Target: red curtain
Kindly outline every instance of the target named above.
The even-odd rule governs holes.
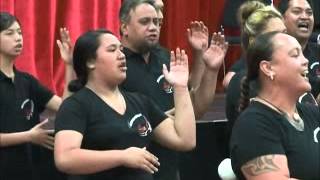
[[[35,76],[46,86],[61,95],[63,91],[64,83],[64,65],[60,58],[56,41],[59,37],[59,28],[65,26],[70,30],[73,41],[82,33],[90,29],[102,27],[107,28],[119,36],[119,29],[118,12],[121,5],[121,0],[25,0],[0,0],[0,10],[10,12],[18,17],[22,25],[24,40],[24,50],[22,54],[16,61],[16,65],[19,69],[29,72]],[[223,14],[224,6],[226,0],[199,0],[195,1],[177,0],[164,0],[165,6],[165,18],[161,33],[161,44],[169,49],[173,49],[178,46],[187,50],[192,62],[192,56],[187,41],[186,30],[189,25],[190,21],[201,20],[208,26],[210,33],[219,30]],[[239,53],[230,57],[236,59]],[[223,73],[219,75],[220,82],[223,77]]]
[[[176,48],[178,46],[182,48],[189,49],[187,41],[186,30],[189,27],[190,21],[202,21],[206,24],[208,28],[211,33],[215,31],[219,30],[223,14],[225,0],[199,0],[195,1],[177,0],[165,0],[165,7],[164,24],[162,28],[161,35],[161,44],[170,49]]]
[[[226,0],[198,0],[194,1],[178,0],[164,0],[165,6],[164,19],[164,23],[161,32],[160,41],[163,46],[169,49],[174,49],[178,47],[186,49],[190,61],[192,66],[192,56],[189,44],[188,46],[186,29],[188,28],[191,21],[203,21],[208,28],[210,33],[212,33],[220,30],[220,28],[222,21],[225,3]],[[221,84],[223,77],[222,69],[219,75],[219,81],[217,89],[221,92]]]
[[[72,39],[74,40],[82,33],[90,29],[101,28],[107,28],[119,36],[119,29],[118,12],[121,4],[121,0],[92,0],[88,1],[84,0],[0,0],[0,11],[5,11],[14,14],[19,20],[22,26],[24,41],[24,49],[22,54],[16,61],[16,67],[21,70],[29,72],[39,79],[43,84],[61,96],[64,86],[64,64],[60,57],[59,51],[55,41],[59,38],[59,27],[66,27],[70,30]]]

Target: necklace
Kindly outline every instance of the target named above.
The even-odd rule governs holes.
[[[256,97],[251,99],[254,101],[257,101],[261,103],[266,105],[274,110],[286,118],[291,125],[297,130],[299,131],[303,131],[304,129],[304,122],[300,116],[296,108],[294,113],[292,117],[286,112],[282,110],[265,99],[260,97]]]

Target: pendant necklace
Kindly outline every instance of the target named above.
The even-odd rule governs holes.
[[[253,101],[257,101],[266,105],[274,110],[286,118],[291,125],[297,130],[300,131],[304,131],[304,122],[300,116],[296,108],[294,113],[292,117],[286,112],[282,110],[265,99],[258,96],[254,98],[252,98]]]

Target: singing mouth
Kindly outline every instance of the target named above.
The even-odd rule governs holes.
[[[301,75],[304,79],[308,80],[308,75],[309,71],[308,70],[304,70],[301,74]]]
[[[18,44],[14,47],[17,48],[22,48],[22,44]]]
[[[298,23],[298,27],[300,30],[307,31],[308,31],[310,27],[310,24],[307,22],[300,22]]]

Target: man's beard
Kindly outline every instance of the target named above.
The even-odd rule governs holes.
[[[146,53],[150,52],[153,48],[157,47],[157,46],[159,43],[159,41],[154,42],[150,43],[152,42],[143,41],[145,42],[141,42],[138,47],[138,51],[143,54]]]

